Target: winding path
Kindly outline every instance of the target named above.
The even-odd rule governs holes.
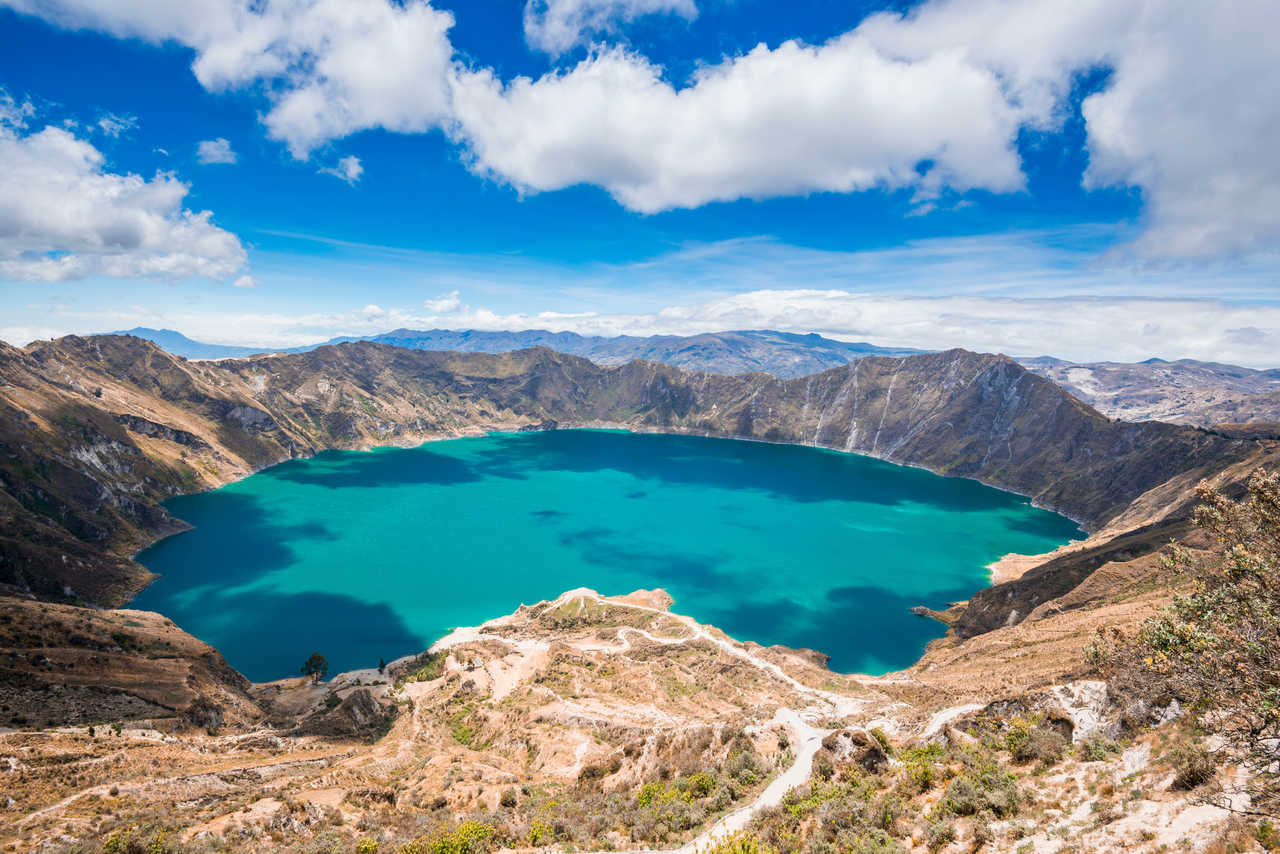
[[[575,600],[590,600],[603,605],[622,607],[668,617],[684,625],[691,633],[681,637],[660,637],[638,627],[620,627],[616,644],[568,644],[578,650],[621,654],[631,650],[630,636],[639,636],[652,643],[676,645],[705,641],[765,672],[814,702],[802,708],[779,708],[771,721],[757,726],[763,728],[782,726],[788,730],[796,754],[792,764],[769,784],[752,802],[737,808],[720,818],[692,840],[675,849],[641,851],[636,854],[699,854],[707,851],[718,842],[745,828],[761,810],[780,804],[788,791],[806,782],[810,777],[813,759],[823,740],[832,731],[819,728],[810,721],[824,718],[841,717],[861,711],[866,701],[805,685],[788,674],[776,663],[763,659],[735,642],[711,632],[691,618],[659,608],[604,597],[590,589],[580,588],[566,592],[550,603],[548,607],[561,607]],[[515,641],[483,631],[486,626],[500,625],[511,618],[505,617],[475,627],[459,628],[434,643],[429,651],[441,651],[476,641],[496,641],[528,651],[549,649],[550,641]]]

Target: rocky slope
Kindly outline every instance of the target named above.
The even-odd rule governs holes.
[[[541,348],[494,355],[412,350],[363,342],[321,348],[310,353],[218,362],[187,362],[135,337],[97,336],[0,349],[0,510],[6,521],[0,539],[0,583],[48,597],[73,597],[119,605],[147,581],[147,573],[127,558],[135,549],[181,526],[158,503],[173,495],[219,485],[275,462],[327,449],[410,443],[489,430],[600,424],[798,443],[867,454],[1017,491],[1098,531],[1119,534],[1112,522],[1123,518],[1130,531],[1150,521],[1124,512],[1139,496],[1179,477],[1187,492],[1196,479],[1264,455],[1270,444],[1156,422],[1132,424],[1110,420],[1006,357],[955,351],[898,358],[871,357],[801,379],[783,380],[763,374],[723,376],[641,361],[611,368]]]
[[[1102,683],[1086,679],[1079,648],[1095,625],[1130,627],[1154,606],[1150,593],[1116,599],[1085,620],[1072,611],[991,633],[990,640],[938,649],[911,671],[880,678],[833,675],[804,652],[742,644],[667,609],[670,600],[658,590],[611,598],[578,589],[443,639],[425,654],[316,685],[301,678],[251,687],[249,694],[263,717],[198,728],[154,712],[141,717],[115,707],[95,721],[36,732],[0,732],[0,842],[6,850],[53,852],[341,851],[646,850],[705,851],[743,831],[784,851],[841,849],[885,852],[1058,851],[1065,842],[1082,851],[1201,850],[1233,837],[1229,814],[1170,787],[1169,750],[1186,732],[1180,724],[1126,726]]]
[[[1280,369],[1254,370],[1233,365],[1186,360],[1170,361],[1153,359],[1138,363],[1074,363],[1048,357],[1019,360],[1029,369],[1050,379],[1107,415],[1126,420],[1157,420],[1208,427],[1221,424],[1273,423],[1280,422]]]
[[[901,356],[926,352],[837,341],[814,334],[802,335],[764,330],[713,333],[691,336],[647,336],[590,337],[544,331],[415,330],[401,329],[375,336],[334,339],[327,344],[364,340],[409,348],[497,354],[538,346],[588,358],[601,365],[619,365],[634,359],[660,362],[693,371],[733,374],[757,371],[788,379],[805,376],[868,356]],[[1233,365],[1184,360],[1151,359],[1140,363],[1075,363],[1043,355],[1016,359],[1026,368],[1048,378],[1109,417],[1131,421],[1158,420],[1204,427],[1248,424],[1263,435],[1280,436],[1280,369],[1254,370]],[[245,358],[262,352],[250,347],[205,344],[171,330],[137,328],[122,332],[149,340],[171,353],[191,359]],[[314,346],[277,351],[296,354],[313,350]]]

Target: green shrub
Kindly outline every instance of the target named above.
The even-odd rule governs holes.
[[[439,830],[419,837],[401,847],[398,854],[481,854],[488,851],[495,834],[494,828],[490,825],[474,820],[468,820],[448,830]]]
[[[685,790],[692,798],[699,799],[709,796],[716,787],[717,781],[714,775],[704,772],[698,772],[685,778],[684,785]]]
[[[936,851],[955,841],[956,833],[954,825],[942,822],[931,822],[926,832],[926,844],[931,851]]]
[[[1112,755],[1121,752],[1120,745],[1114,741],[1101,735],[1096,734],[1088,737],[1077,744],[1076,748],[1077,754],[1081,760],[1087,762],[1104,761]]]
[[[1005,737],[1005,745],[1015,762],[1024,763],[1036,761],[1048,766],[1061,761],[1066,747],[1066,740],[1060,733],[1050,727],[1044,725],[1037,719],[1028,720],[1019,718],[1012,721]]]
[[[743,785],[753,785],[760,780],[765,770],[759,756],[749,746],[732,753],[725,765],[725,772],[729,777]]]
[[[753,835],[739,832],[730,835],[711,846],[705,854],[777,854],[777,849]]]
[[[887,735],[881,727],[874,727],[867,731],[880,745],[887,756],[892,756],[894,752],[893,747]]]
[[[1164,552],[1163,571],[1181,588],[1171,603],[1130,638],[1114,630],[1098,634],[1093,658],[1118,700],[1133,707],[1166,707],[1174,698],[1195,716],[1199,728],[1220,740],[1224,752],[1245,770],[1243,786],[1252,811],[1274,817],[1280,813],[1280,770],[1275,763],[1275,745],[1280,736],[1280,647],[1274,641],[1280,621],[1280,472],[1258,469],[1251,474],[1243,501],[1202,484],[1196,491],[1202,502],[1193,515],[1197,525],[1205,531],[1210,548],[1202,551],[1174,544]],[[1175,760],[1178,787],[1195,787],[1212,778],[1212,763],[1206,754],[1187,752]]]
[[[1001,817],[1011,817],[1017,813],[1020,801],[1020,797],[1015,778],[1007,772],[988,754],[975,751],[964,756],[965,769],[948,786],[942,802],[943,808],[957,816],[970,816],[985,812]]]
[[[1175,770],[1175,775],[1171,787],[1176,790],[1191,790],[1210,781],[1214,777],[1215,767],[1212,755],[1206,748],[1198,744],[1179,744],[1170,752],[1169,759]]]

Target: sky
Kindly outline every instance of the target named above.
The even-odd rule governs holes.
[[[208,342],[286,347],[401,328],[551,329],[611,335],[773,328],[887,345],[1053,355],[1079,361],[1191,358],[1280,367],[1280,68],[1273,45],[1280,7],[1272,0],[931,0],[889,3],[860,0],[39,0],[0,0],[0,340],[21,345],[38,338],[149,326],[173,329]]]

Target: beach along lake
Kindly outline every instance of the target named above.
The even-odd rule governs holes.
[[[977,483],[832,451],[740,441],[588,430],[570,430],[467,438],[365,452],[336,451],[281,464],[215,491],[172,499],[166,506],[195,529],[163,540],[137,557],[160,577],[129,606],[158,611],[223,653],[230,664],[257,682],[294,675],[312,651],[327,656],[331,674],[418,652],[455,626],[474,625],[578,586],[610,595],[661,586],[675,598],[674,610],[718,627],[739,640],[816,649],[830,655],[833,670],[877,674],[909,666],[944,627],[908,612],[912,605],[944,606],[988,585],[987,565],[1008,552],[1039,553],[1082,535],[1073,521],[1031,506],[1027,499]]]

